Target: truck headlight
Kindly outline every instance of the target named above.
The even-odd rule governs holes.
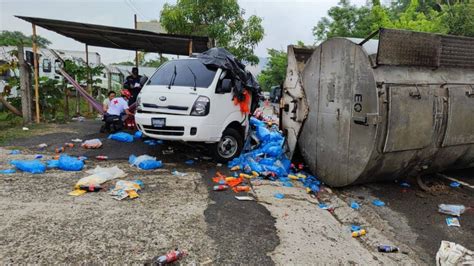
[[[195,102],[192,108],[191,113],[192,116],[205,116],[209,113],[210,105],[210,100],[208,97],[204,96],[199,96],[197,100]]]
[[[142,109],[141,104],[141,98],[139,95],[136,100],[136,108],[137,110],[141,110]]]

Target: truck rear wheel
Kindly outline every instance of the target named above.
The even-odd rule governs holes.
[[[212,145],[212,149],[214,158],[217,162],[224,163],[229,161],[233,159],[239,155],[243,148],[243,137],[236,129],[232,128],[227,128],[223,133],[221,139],[218,143]]]

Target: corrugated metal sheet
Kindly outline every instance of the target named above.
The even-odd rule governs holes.
[[[474,68],[474,38],[418,32],[389,29],[381,29],[379,37],[379,47],[377,57],[377,65],[394,65],[413,66],[442,67]]]

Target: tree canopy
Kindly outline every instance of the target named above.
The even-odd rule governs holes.
[[[24,35],[22,32],[18,31],[1,31],[0,34],[0,46],[16,46],[20,45],[25,46],[32,46],[33,41],[33,37],[32,35],[28,36]],[[42,37],[37,35],[36,41],[38,46],[41,47],[45,47],[51,44],[51,42],[45,38]]]
[[[379,0],[374,0],[370,3],[359,7],[351,4],[349,0],[341,0],[337,6],[331,8],[328,12],[328,16],[321,19],[312,30],[315,37],[316,41],[322,41],[328,38],[337,36],[344,37],[353,37],[362,38],[381,27],[447,34],[453,34],[465,36],[474,36],[474,4],[466,1],[443,0],[445,1],[425,0],[421,1],[417,0],[393,0],[389,6],[382,6]]]
[[[287,61],[287,56],[286,52],[278,50],[272,49],[268,49],[269,59],[265,68],[257,77],[259,83],[263,90],[268,91],[270,90],[272,86],[280,85],[284,80],[286,75]]]
[[[215,40],[217,46],[226,48],[238,58],[254,64],[258,63],[258,58],[253,51],[256,46],[264,37],[264,30],[262,24],[262,18],[253,15],[245,19],[245,10],[240,7],[236,0],[178,0],[176,4],[165,4],[160,17],[160,22],[168,33],[207,36]]]

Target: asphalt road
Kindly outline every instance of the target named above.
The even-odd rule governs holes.
[[[461,228],[448,227],[445,221],[446,215],[438,213],[437,206],[442,203],[457,204],[474,207],[474,191],[468,188],[451,188],[447,180],[436,178],[426,178],[425,183],[433,188],[429,193],[419,189],[414,180],[407,180],[411,187],[405,188],[394,182],[359,185],[333,190],[346,203],[353,199],[364,202],[377,198],[385,202],[388,207],[382,208],[366,203],[360,213],[375,224],[381,224],[382,231],[414,250],[424,263],[432,264],[442,239],[452,241],[474,251],[474,211],[469,210],[460,217]],[[255,202],[237,202],[231,193],[210,193],[210,203],[204,213],[208,234],[215,242],[217,247],[217,255],[212,262],[218,264],[273,264],[272,260],[267,254],[276,248],[281,241],[275,226],[275,219],[265,207]],[[181,171],[191,167],[202,174],[204,182],[210,191],[213,185],[210,179],[217,170],[225,172],[227,167],[218,167],[210,159],[205,146],[191,146],[173,142],[166,142],[162,145],[150,146],[140,141],[129,143],[122,143],[105,139],[108,135],[99,133],[101,121],[87,121],[85,122],[74,122],[60,126],[65,132],[54,133],[22,139],[16,139],[7,144],[11,146],[19,146],[38,152],[37,145],[41,143],[47,143],[49,152],[74,138],[86,139],[99,138],[104,142],[103,148],[96,150],[72,149],[66,152],[72,155],[82,155],[92,158],[98,155],[107,155],[110,160],[127,160],[130,154],[140,155],[145,154],[155,156]],[[444,174],[474,185],[474,169],[448,172]],[[183,163],[189,159],[196,159],[195,165],[189,166]],[[163,154],[163,150],[173,150],[172,154]],[[374,221],[376,215],[380,221]]]
[[[212,264],[247,264],[270,265],[274,264],[272,260],[267,254],[276,248],[279,242],[275,226],[275,220],[266,208],[254,201],[242,202],[235,200],[233,193],[210,192],[210,203],[204,213],[207,226],[207,234],[216,243],[217,255],[212,260]],[[226,166],[217,167],[210,159],[205,146],[195,145],[188,145],[175,142],[166,142],[161,145],[150,146],[139,140],[132,143],[123,143],[107,139],[108,135],[99,133],[101,121],[87,121],[83,122],[74,122],[60,126],[60,131],[63,127],[65,132],[47,134],[28,138],[12,140],[7,146],[23,147],[31,151],[41,153],[37,146],[42,143],[48,143],[46,151],[53,153],[54,149],[75,138],[79,138],[83,140],[98,138],[103,142],[103,147],[99,149],[91,149],[73,148],[66,151],[69,155],[86,156],[91,159],[98,155],[107,155],[110,162],[127,160],[130,154],[140,155],[147,154],[156,157],[165,163],[183,172],[189,170],[200,172],[204,183],[211,192],[213,184],[212,178],[217,170],[225,174],[228,170]],[[195,160],[195,164],[190,166],[183,163],[190,159]],[[163,150],[172,150],[172,154],[163,154]]]

